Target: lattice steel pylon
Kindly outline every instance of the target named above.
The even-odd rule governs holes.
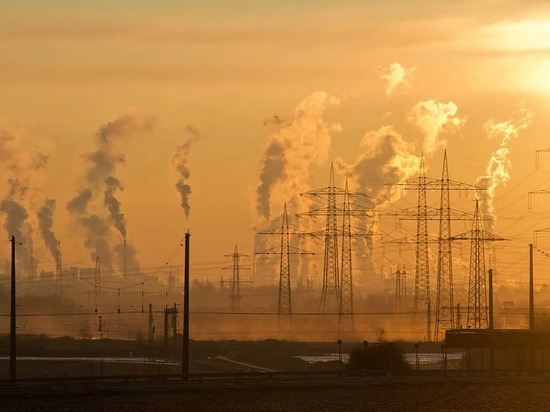
[[[413,309],[415,314],[425,310],[426,316],[426,332],[428,341],[431,337],[431,303],[429,275],[429,263],[427,211],[426,194],[426,182],[424,156],[422,155],[420,163],[420,167],[418,183],[418,201],[417,208],[418,214],[416,236],[415,271],[415,296]]]
[[[289,230],[287,210],[285,202],[281,227],[280,262],[279,295],[278,304],[278,315],[284,314],[290,316],[292,312],[291,305],[291,293],[290,270],[290,262],[289,257],[290,249]]]
[[[322,232],[324,239],[324,255],[323,278],[320,306],[320,311],[325,312],[340,312],[341,305],[340,301],[341,297],[341,278],[338,259],[338,237],[340,233],[338,227],[337,217],[345,214],[343,208],[338,208],[336,197],[341,196],[351,198],[362,196],[366,198],[369,197],[363,193],[353,193],[337,187],[335,185],[333,164],[331,169],[328,187],[307,192],[301,194],[302,196],[327,197],[327,205],[324,209],[319,209],[299,214],[298,216],[326,217],[326,225],[324,230],[320,232],[310,233],[314,236]],[[372,216],[364,207],[348,202],[349,211],[347,213],[350,217],[363,216]],[[364,236],[364,234],[351,234],[352,237],[359,237]]]
[[[455,181],[449,179],[447,157],[446,149],[444,153],[442,179],[427,178],[423,172],[423,156],[421,160],[421,172],[418,178],[410,180],[404,183],[405,190],[419,190],[417,207],[403,210],[394,214],[402,220],[417,220],[417,232],[415,241],[417,258],[422,257],[415,271],[415,308],[418,308],[417,290],[417,274],[421,273],[420,284],[424,278],[424,267],[428,267],[429,263],[424,252],[428,250],[428,243],[433,243],[423,232],[425,222],[429,220],[439,220],[439,235],[436,240],[438,244],[438,260],[436,278],[437,289],[436,300],[436,319],[433,339],[438,340],[442,330],[454,324],[454,309],[450,302],[454,301],[453,295],[452,264],[452,256],[450,235],[451,231],[451,220],[466,220],[471,221],[472,217],[471,213],[454,210],[450,208],[450,190],[478,191],[486,189],[472,185]],[[441,200],[439,208],[427,207],[424,202],[427,190],[441,190]],[[431,311],[426,311],[426,338],[431,341]],[[387,241],[383,243],[401,243]],[[426,295],[420,294],[421,298]]]
[[[336,190],[333,165],[331,165],[330,175],[328,188],[329,190],[327,198],[327,211],[324,254],[323,279],[320,307],[322,311],[339,308],[339,286],[338,247],[338,233],[336,207]]]
[[[99,292],[101,288],[101,274],[100,257],[98,253],[96,256],[95,266],[94,279],[94,287],[95,309],[95,313],[99,312],[98,311],[98,298]]]
[[[259,234],[277,235],[281,235],[280,247],[257,252],[254,254],[278,254],[280,258],[279,295],[278,300],[278,317],[285,316],[290,317],[292,313],[291,284],[290,255],[313,255],[314,253],[297,248],[290,245],[290,234],[304,235],[293,228],[289,227],[287,207],[285,202],[283,211],[281,228],[276,230],[265,232],[259,232]]]
[[[352,243],[351,220],[351,208],[350,195],[348,189],[348,182],[346,180],[342,214],[343,218],[342,231],[342,250],[341,273],[340,298],[339,307],[339,331],[354,330],[353,309],[353,287],[352,264]]]
[[[441,182],[440,216],[438,249],[437,272],[436,282],[437,286],[435,315],[434,338],[435,342],[439,340],[440,331],[446,328],[454,329],[455,325],[453,284],[452,261],[451,222],[450,193],[450,183],[448,170],[447,153],[445,149]]]
[[[58,239],[57,243],[56,258],[56,284],[55,282],[56,290],[56,295],[61,296],[62,294],[62,256],[60,242]]]
[[[222,268],[225,270],[232,270],[231,289],[230,300],[231,298],[231,308],[232,312],[240,312],[241,291],[240,286],[241,282],[240,275],[240,270],[246,270],[250,269],[240,266],[240,257],[247,257],[250,255],[239,254],[237,245],[235,245],[234,253],[223,255],[226,257],[231,257],[233,262],[232,266]]]
[[[488,328],[487,284],[486,280],[485,259],[484,247],[486,241],[501,241],[505,239],[495,235],[483,229],[483,222],[479,208],[479,202],[476,198],[476,202],[471,231],[452,237],[451,240],[471,240],[470,259],[470,264],[467,317],[467,328],[472,329],[484,329]]]
[[[403,265],[403,269],[401,271],[399,263],[396,270],[394,274],[396,278],[395,289],[395,310],[403,310],[406,306],[406,274],[405,265]]]

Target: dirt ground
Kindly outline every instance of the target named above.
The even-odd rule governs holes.
[[[413,379],[408,378],[402,379],[390,379],[290,382],[194,383],[152,386],[143,385],[122,387],[46,389],[19,388],[14,391],[4,388],[0,392],[2,400],[0,410],[34,410],[121,411],[178,410],[201,411],[421,411],[550,411],[550,381],[545,379],[504,381]]]

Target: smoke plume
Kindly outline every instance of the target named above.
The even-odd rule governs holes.
[[[194,142],[200,138],[200,132],[195,128],[191,126],[187,126],[185,132],[191,136],[188,139],[184,144],[176,146],[171,161],[171,165],[174,172],[176,181],[175,186],[181,198],[181,205],[187,219],[189,218],[190,206],[189,197],[191,193],[191,187],[187,182],[190,177],[189,158],[191,147]]]
[[[271,217],[271,210],[281,210],[284,202],[297,203],[293,198],[297,197],[299,193],[307,190],[313,167],[326,161],[331,142],[331,133],[341,131],[341,124],[329,124],[323,118],[324,112],[328,107],[339,104],[339,99],[321,91],[312,94],[301,101],[296,107],[293,114],[279,130],[270,137],[260,163],[260,182],[256,190],[256,207],[259,217],[267,223]]]
[[[409,121],[418,127],[423,132],[424,136],[422,147],[425,154],[430,155],[437,149],[446,145],[445,137],[441,136],[443,131],[451,132],[460,130],[466,120],[465,116],[461,118],[456,116],[457,108],[456,104],[452,102],[445,103],[437,102],[433,100],[426,100],[418,103],[414,106],[408,116]]]
[[[500,185],[505,185],[510,178],[511,164],[509,157],[509,150],[508,146],[513,140],[519,136],[519,131],[525,130],[530,124],[534,114],[524,108],[520,108],[515,115],[515,119],[506,121],[501,123],[496,123],[492,120],[487,121],[484,125],[484,129],[488,138],[492,140],[496,139],[500,140],[499,147],[492,153],[485,171],[486,174],[477,178],[475,185],[487,189],[477,191],[477,196],[480,201],[480,207],[484,217],[489,217],[490,221],[486,223],[488,230],[493,230],[496,222],[496,217],[493,202],[496,188]]]
[[[415,66],[409,68],[405,68],[401,66],[398,62],[395,62],[390,65],[388,70],[381,73],[381,78],[386,81],[386,85],[385,90],[387,95],[390,96],[398,86],[402,84],[404,87],[409,88],[411,87],[411,82],[414,78],[413,72],[418,68]]]
[[[32,234],[36,232],[28,220],[29,211],[34,203],[32,198],[36,196],[38,185],[36,181],[39,176],[39,171],[46,166],[48,158],[33,147],[24,143],[17,135],[6,130],[0,130],[0,169],[6,183],[5,192],[0,203],[0,212],[6,216],[3,226],[9,235],[13,235],[17,241],[22,242],[24,247],[20,249],[17,258],[27,275],[34,276],[37,261],[31,255],[33,244]]]
[[[100,127],[95,138],[95,146],[91,151],[83,155],[86,165],[84,182],[76,196],[67,203],[67,209],[75,220],[76,224],[83,229],[85,236],[85,245],[93,260],[99,253],[103,268],[112,269],[112,250],[110,246],[110,228],[111,224],[125,239],[126,229],[124,215],[121,211],[121,202],[115,197],[116,191],[124,189],[121,183],[116,177],[116,170],[118,165],[124,163],[125,158],[121,151],[120,145],[131,135],[140,132],[151,130],[153,123],[150,119],[142,120],[132,113],[122,116]],[[101,211],[102,206],[107,213]],[[104,200],[101,205],[100,199]]]
[[[37,214],[38,219],[39,229],[46,246],[50,252],[51,255],[56,261],[57,257],[57,247],[58,241],[52,229],[53,225],[53,216],[56,206],[56,201],[53,199],[46,199],[43,206],[39,210]]]
[[[126,236],[126,229],[124,221],[124,216],[121,212],[120,209],[121,204],[114,196],[116,190],[123,190],[121,183],[115,178],[113,176],[109,176],[105,181],[105,185],[106,187],[104,199],[104,204],[110,212],[110,216],[116,229],[120,232],[121,235],[125,240]]]
[[[399,196],[399,188],[393,184],[409,178],[418,172],[419,162],[419,157],[414,154],[414,145],[405,142],[394,126],[384,126],[377,130],[366,133],[361,142],[362,153],[351,165],[338,158],[336,164],[350,180],[350,183],[360,191],[368,194],[377,209],[397,200]]]
[[[27,210],[21,204],[14,200],[10,199],[4,199],[0,204],[0,211],[6,215],[6,219],[3,225],[7,232],[9,234],[15,237],[16,240],[21,241],[23,238],[23,225],[26,220],[28,216]]]

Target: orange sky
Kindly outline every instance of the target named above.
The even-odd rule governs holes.
[[[292,178],[280,180],[273,188],[270,207],[274,217],[281,212],[282,202],[300,190],[326,185],[331,160],[337,159],[338,171],[353,178],[353,167],[363,155],[372,156],[376,131],[392,125],[403,141],[400,148],[417,157],[424,149],[430,176],[439,177],[443,148],[448,147],[451,178],[469,183],[486,174],[488,161],[501,143],[501,137],[488,138],[489,126],[510,121],[520,132],[509,143],[510,179],[495,188],[496,233],[513,240],[496,248],[503,278],[524,282],[527,248],[535,229],[550,227],[549,198],[535,197],[532,210],[527,210],[527,192],[547,188],[550,156],[542,153],[540,169],[534,169],[535,150],[549,148],[547,112],[550,89],[550,7],[543,2],[398,2],[303,2],[299,7],[289,2],[201,2],[201,6],[190,2],[101,1],[92,3],[35,1],[0,6],[0,131],[14,137],[12,152],[0,154],[2,199],[9,199],[8,166],[15,161],[19,176],[28,179],[29,189],[19,200],[29,214],[28,222],[41,269],[53,270],[52,260],[37,229],[36,214],[46,197],[57,200],[53,230],[62,243],[65,265],[92,266],[82,231],[65,207],[81,190],[88,165],[81,156],[94,150],[99,127],[130,113],[141,125],[116,142],[114,152],[125,155],[125,162],[116,165],[115,175],[125,188],[118,195],[130,242],[134,244],[140,264],[145,267],[161,266],[175,252],[186,229],[191,229],[194,262],[205,262],[204,276],[217,281],[224,257],[238,242],[240,251],[253,253],[253,227],[261,222],[256,206],[263,155],[272,139],[285,142]],[[189,153],[190,216],[187,221],[176,190],[170,162],[175,146],[189,141],[189,126],[199,133]],[[432,107],[454,111],[439,130],[417,104],[432,101]],[[390,64],[409,69],[408,76],[388,94]],[[399,259],[412,266],[412,254],[402,257],[389,249],[386,255],[376,257],[375,268]],[[37,170],[28,169],[34,152],[48,155],[47,164]],[[91,210],[105,217],[108,213],[99,196]],[[414,194],[408,194],[392,208],[415,204]],[[121,239],[113,225],[107,237],[113,246]],[[278,114],[283,124],[265,126],[263,121]],[[461,209],[473,208],[471,198],[454,201]],[[0,260],[9,257],[9,242],[0,245]],[[393,222],[383,222],[385,234],[393,234]],[[550,239],[540,238],[539,246],[550,251]],[[523,129],[521,110],[532,114]],[[404,224],[403,233],[413,232],[413,225]]]

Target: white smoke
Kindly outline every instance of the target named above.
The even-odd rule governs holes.
[[[393,125],[388,125],[374,131],[366,132],[360,144],[362,151],[354,163],[349,164],[340,158],[336,160],[336,164],[350,180],[350,186],[361,192],[368,194],[376,208],[384,207],[398,200],[400,189],[394,184],[406,180],[418,172],[419,157],[414,154],[415,146],[405,141]]]
[[[281,210],[285,202],[289,203],[289,208],[301,203],[297,199],[299,193],[309,189],[309,181],[313,171],[313,166],[321,164],[327,160],[331,141],[331,133],[336,133],[342,131],[339,123],[329,124],[324,120],[323,115],[328,107],[339,104],[339,99],[321,91],[312,94],[301,101],[296,107],[293,114],[279,130],[270,137],[261,160],[260,183],[257,188],[256,210],[260,218],[265,224],[270,221],[272,210]],[[277,115],[273,117],[279,119]]]
[[[395,62],[389,65],[388,70],[384,70],[381,74],[381,78],[386,81],[385,92],[389,97],[400,84],[407,88],[412,87],[411,82],[414,78],[413,72],[418,68],[415,66],[408,68],[402,67],[399,62]]]
[[[423,132],[424,136],[422,146],[424,154],[428,156],[432,154],[436,149],[446,146],[446,141],[442,133],[443,131],[452,132],[460,130],[466,120],[466,117],[457,117],[456,114],[458,109],[455,103],[451,101],[447,103],[443,103],[432,100],[426,100],[418,103],[414,106],[408,115],[408,120],[419,128]]]
[[[489,217],[490,221],[487,225],[489,230],[493,230],[496,222],[496,216],[493,203],[496,189],[499,185],[505,185],[510,178],[511,164],[509,157],[509,145],[513,140],[519,136],[519,132],[526,129],[530,124],[533,118],[533,113],[524,108],[520,108],[515,114],[515,118],[501,123],[496,123],[491,119],[484,124],[484,129],[488,138],[492,140],[500,140],[499,147],[492,153],[486,168],[485,175],[478,177],[474,185],[487,189],[478,191],[477,196],[480,201],[480,205],[481,211],[484,217]]]

